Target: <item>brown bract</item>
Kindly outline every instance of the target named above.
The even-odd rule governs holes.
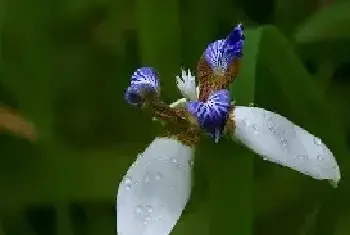
[[[208,98],[211,92],[214,91],[224,89],[228,89],[230,84],[231,84],[237,75],[239,70],[240,64],[240,60],[238,59],[232,62],[225,73],[221,74],[216,74],[211,68],[209,64],[204,57],[201,57],[197,65],[196,72],[196,77],[199,85],[199,96],[198,101],[205,102]]]
[[[147,106],[150,110],[152,114],[155,118],[163,123],[165,128],[165,132],[164,136],[170,138],[177,139],[183,143],[184,145],[192,147],[198,144],[200,139],[200,129],[197,124],[194,117],[187,112],[185,108],[179,107],[170,107],[164,102],[159,101],[157,102],[153,102],[148,104]]]
[[[232,105],[229,111],[229,116],[227,120],[226,124],[224,128],[224,133],[228,135],[232,135],[232,134],[235,129],[235,107],[236,106]]]

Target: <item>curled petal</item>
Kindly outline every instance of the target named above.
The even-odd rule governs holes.
[[[180,76],[176,76],[177,87],[185,98],[189,100],[196,100],[197,98],[196,89],[196,85],[195,76],[193,75],[192,74],[190,70],[186,70],[188,71],[182,69],[181,78]]]
[[[131,86],[136,85],[147,85],[151,87],[158,93],[160,92],[159,80],[158,75],[156,70],[150,67],[141,67],[134,72],[131,78]]]
[[[238,24],[229,35],[226,39],[222,40],[218,40],[208,45],[204,53],[204,57],[209,64],[214,73],[219,75],[223,75],[229,68],[233,61],[237,59],[242,57],[242,53],[245,36],[244,35],[244,30],[242,25]]]
[[[226,42],[223,49],[223,53],[227,55],[227,57],[238,58],[242,57],[243,53],[242,54],[244,42],[245,38],[243,25],[242,24],[238,24],[231,32],[227,38],[226,37]]]
[[[212,92],[207,101],[208,102],[195,101],[191,101],[187,103],[187,109],[192,115],[196,117],[197,121],[201,128],[205,130],[217,143],[220,137],[221,137],[224,126],[225,126],[231,104],[231,99],[228,90],[217,90],[219,91]]]
[[[143,153],[140,154],[132,166],[130,167],[119,186],[116,200],[117,226],[117,233],[120,235],[169,235],[181,215],[190,196],[191,188],[191,161],[193,149],[182,144],[178,140],[167,138],[156,138]]]
[[[225,69],[226,68],[228,67],[227,63],[227,59],[223,54],[223,49],[226,42],[226,40],[218,40],[214,42],[210,44],[209,44],[204,53],[205,60],[209,63],[211,70],[220,69],[222,72],[223,73]]]
[[[157,96],[158,94],[154,88],[151,84],[135,84],[128,87],[125,93],[125,98],[128,103],[132,105],[138,106],[142,105],[142,104],[147,97],[152,97],[153,95]]]
[[[300,127],[296,125],[284,117],[275,113],[256,107],[238,107],[235,108],[233,117],[235,117],[235,137],[266,160],[285,166],[317,179],[324,180],[329,180],[336,185],[339,181],[341,177],[339,168],[333,154],[321,140]]]
[[[240,63],[240,59],[242,56],[243,47],[245,36],[243,26],[239,23],[231,32],[226,39],[216,41],[208,45],[203,55],[197,65],[196,72],[196,76],[198,80],[200,91],[198,101],[206,101],[212,91],[223,89],[228,89],[229,86],[233,81],[239,71]]]

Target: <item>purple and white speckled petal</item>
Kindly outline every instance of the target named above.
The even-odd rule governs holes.
[[[141,67],[134,72],[131,78],[131,85],[137,85],[146,84],[150,85],[158,94],[160,91],[159,80],[157,71],[154,69],[150,67]]]
[[[245,37],[244,32],[244,28],[242,24],[238,24],[231,32],[227,38],[226,37],[226,42],[223,49],[223,53],[228,55],[226,56],[232,58],[237,58],[242,57],[242,54]]]
[[[213,71],[214,72],[221,74],[225,73],[234,59],[242,57],[242,53],[245,36],[244,35],[244,29],[242,25],[238,24],[231,32],[227,38],[223,40],[218,40],[208,45],[204,53],[204,57],[209,64]]]
[[[223,129],[227,119],[231,104],[231,100],[230,95],[228,90],[219,90],[211,93],[209,97],[207,102],[193,101],[187,102],[186,106],[189,113],[196,117],[198,123],[203,130],[204,130],[217,142],[221,136]]]
[[[217,68],[225,67],[226,66],[221,63],[223,63],[223,59],[222,57],[223,53],[223,48],[226,42],[226,40],[218,40],[208,45],[206,49],[205,48],[204,56],[206,60],[209,64],[212,69],[213,70]]]

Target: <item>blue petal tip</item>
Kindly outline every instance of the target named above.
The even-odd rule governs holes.
[[[204,57],[209,64],[212,69],[218,72],[223,73],[227,70],[229,66],[234,60],[243,56],[243,48],[245,37],[244,32],[244,28],[242,24],[238,24],[230,33],[226,39],[222,40],[218,40],[208,45],[204,53]]]
[[[160,88],[159,85],[159,80],[157,71],[151,67],[141,67],[134,72],[131,77],[131,85],[146,85],[146,84],[150,86],[158,93]]]
[[[137,89],[137,86],[132,86],[128,87],[125,93],[124,97],[127,102],[132,105],[137,106],[141,105],[142,99],[141,95],[140,94],[139,89]]]
[[[126,91],[124,96],[126,101],[130,104],[135,106],[139,106],[143,103],[147,96],[153,94],[157,94],[157,93],[154,87],[150,84],[134,84],[130,86],[129,86]]]

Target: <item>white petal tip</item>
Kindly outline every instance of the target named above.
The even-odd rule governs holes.
[[[334,175],[336,176],[332,179],[329,179],[329,181],[334,188],[337,188],[339,183],[341,179],[341,175],[339,166],[337,164],[334,168],[334,172],[335,170]]]
[[[182,69],[181,76],[182,77],[176,76],[176,78],[177,86],[180,91],[184,97],[190,100],[195,100],[196,98],[196,91],[195,76],[192,76],[191,72],[188,68],[187,73],[186,70]]]
[[[184,106],[187,101],[186,98],[182,98],[180,99],[179,99],[176,101],[170,104],[169,107],[173,108],[176,107],[180,107]]]
[[[294,124],[281,115],[256,107],[247,107],[237,106],[235,110],[235,137],[248,147],[266,160],[283,165],[319,180],[327,180],[331,181],[333,185],[337,185],[341,177],[339,167],[333,154],[321,140],[300,127]]]
[[[140,154],[123,179],[118,188],[116,209],[117,213],[117,231],[118,235],[169,235],[180,217],[190,195],[191,185],[191,169],[190,164],[192,156],[193,150],[176,140],[167,138],[156,138],[144,152]]]

